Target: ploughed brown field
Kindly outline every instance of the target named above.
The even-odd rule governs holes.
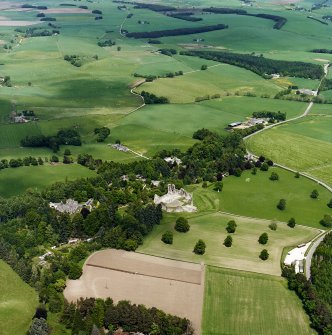
[[[106,298],[111,297],[114,301],[127,300],[137,304],[143,304],[148,307],[156,307],[168,313],[190,319],[198,335],[200,333],[204,287],[204,265],[178,261],[120,250],[108,249],[92,254],[86,262],[83,269],[83,274],[79,280],[69,280],[64,292],[65,298],[69,301],[75,301],[82,297]]]

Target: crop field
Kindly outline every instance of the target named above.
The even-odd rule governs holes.
[[[245,218],[222,214],[217,212],[211,213],[206,212],[192,215],[185,215],[189,218],[190,231],[186,233],[176,232],[173,227],[178,216],[167,214],[161,225],[156,227],[152,233],[146,238],[143,245],[139,248],[139,252],[158,256],[195,262],[199,263],[203,261],[206,264],[223,267],[269,274],[278,276],[281,272],[280,267],[280,261],[283,248],[287,246],[293,246],[310,240],[318,234],[319,230],[299,226],[294,229],[290,228],[285,224],[280,223],[277,230],[273,231],[268,228],[270,222],[265,220]],[[235,220],[238,226],[236,231],[233,235],[233,245],[229,248],[225,247],[223,243],[227,235],[226,226],[229,220]],[[206,251],[203,256],[195,255],[193,249],[198,239],[203,239],[206,244]],[[168,230],[174,231],[173,245],[165,245],[161,240],[162,234]],[[259,236],[265,232],[269,234],[269,240],[267,245],[263,246],[258,243]],[[259,259],[260,251],[265,248],[268,249],[270,256],[266,262]]]
[[[49,164],[41,166],[36,166],[12,168],[5,169],[0,171],[0,197],[7,197],[21,194],[27,189],[34,189],[41,190],[45,187],[57,182],[68,180],[73,180],[79,178],[91,177],[95,176],[95,173],[87,168],[77,164],[65,165],[66,164],[52,165]]]
[[[301,302],[296,296],[294,292],[289,291],[285,280],[274,276],[262,275],[207,266],[206,271],[205,295],[203,311],[202,332],[203,335],[231,334],[242,335],[289,335],[293,334],[310,335],[317,334],[309,326],[309,320],[303,309]]]
[[[326,206],[331,197],[331,193],[321,186],[308,179],[303,177],[295,178],[293,173],[288,172],[278,168],[270,168],[268,172],[258,171],[256,175],[252,175],[250,171],[244,172],[241,177],[228,177],[223,180],[224,185],[223,189],[220,193],[213,191],[213,185],[205,189],[199,185],[189,187],[190,191],[193,191],[194,199],[194,203],[203,211],[213,210],[222,211],[247,216],[287,222],[291,217],[295,218],[298,224],[323,229],[319,222],[323,215],[329,213],[330,209]],[[276,206],[281,198],[286,199],[286,209],[281,212]],[[277,172],[279,178],[278,182],[269,180],[272,171]],[[310,198],[310,194],[316,188],[319,193],[319,199],[314,199]]]
[[[127,299],[133,303],[160,308],[166,312],[190,319],[195,329],[199,332],[201,325],[205,271],[202,265],[154,257],[146,255],[111,249],[93,253],[84,264],[83,274],[79,280],[72,280],[68,281],[64,294],[67,300],[75,301],[81,297],[88,297],[103,298],[110,297],[116,302]]]
[[[37,293],[25,283],[22,280],[6,263],[0,260],[0,318],[1,334],[6,335],[25,335],[28,329],[38,303]]]

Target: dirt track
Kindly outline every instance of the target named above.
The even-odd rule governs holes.
[[[140,254],[111,249],[92,254],[84,265],[82,277],[78,280],[71,280],[67,282],[67,287],[63,293],[68,301],[75,301],[81,297],[98,297],[102,298],[111,297],[114,301],[129,300],[134,303],[143,304],[149,307],[157,307],[169,313],[190,319],[196,331],[196,334],[200,334],[204,286],[204,266]]]

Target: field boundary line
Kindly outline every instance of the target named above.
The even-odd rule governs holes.
[[[85,265],[87,266],[94,267],[114,271],[125,273],[142,276],[155,278],[174,281],[180,282],[197,285],[201,286],[201,278],[199,283],[193,281],[189,281],[178,279],[171,278],[163,276],[151,275],[133,271],[127,270],[123,270],[115,268],[105,266],[90,264],[89,263]]]
[[[272,219],[268,219],[260,218],[245,216],[237,214],[221,211],[216,212],[221,214],[238,217],[240,218],[254,220],[263,221],[267,223],[276,222],[274,223],[285,224],[287,225],[287,222],[280,221]],[[297,224],[295,225],[304,228],[306,228],[312,230],[314,230],[322,232],[322,230],[318,228],[308,226],[299,224]]]

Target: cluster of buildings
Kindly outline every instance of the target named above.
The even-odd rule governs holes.
[[[79,203],[75,200],[71,199],[67,199],[66,202],[55,203],[51,202],[49,203],[49,207],[54,209],[58,211],[58,212],[72,214],[70,215],[77,213],[83,209],[83,208],[87,208],[91,212],[93,208],[93,199],[91,198],[86,202],[82,204]]]
[[[258,125],[267,125],[268,123],[268,119],[264,118],[250,118],[245,121],[231,122],[233,123],[228,124],[228,128],[231,129],[244,129],[252,127]]]

